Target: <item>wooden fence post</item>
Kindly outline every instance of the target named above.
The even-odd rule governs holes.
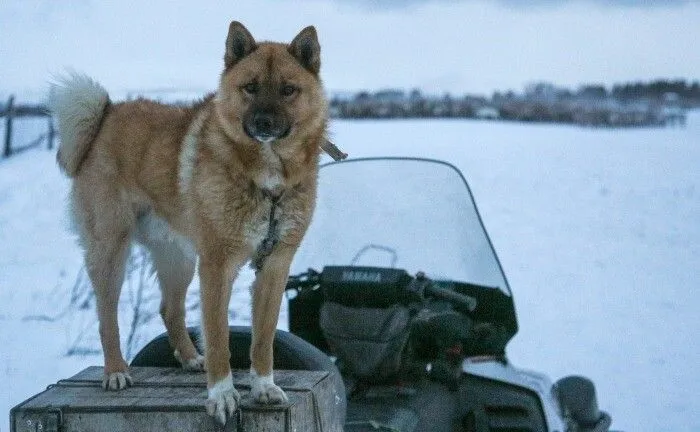
[[[3,153],[4,157],[9,157],[11,154],[12,127],[14,113],[14,95],[11,95],[8,101],[6,108],[6,123],[5,136],[4,151]]]
[[[53,118],[50,114],[48,120],[48,134],[47,132],[48,148],[49,150],[53,149],[53,145],[55,137],[55,130],[53,122]]]

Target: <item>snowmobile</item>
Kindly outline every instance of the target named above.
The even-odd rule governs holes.
[[[570,376],[552,383],[545,375],[514,367],[506,355],[506,346],[518,331],[513,295],[463,174],[451,164],[436,160],[412,158],[366,158],[327,163],[320,168],[318,205],[314,219],[295,258],[287,286],[288,332],[278,330],[274,344],[274,369],[325,370],[333,376],[336,394],[333,415],[346,432],[375,431],[417,432],[422,431],[529,431],[606,432],[611,424],[611,416],[598,408],[593,382],[583,376]],[[132,366],[178,366],[164,334],[146,345],[132,362]],[[231,368],[248,369],[249,327],[230,327]]]

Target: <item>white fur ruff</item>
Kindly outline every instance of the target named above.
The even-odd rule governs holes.
[[[200,135],[203,126],[207,115],[207,110],[201,110],[192,121],[182,142],[182,148],[179,157],[178,177],[179,185],[179,189],[181,193],[185,193],[189,188],[192,180],[194,168],[195,167]]]
[[[175,246],[190,259],[196,260],[196,249],[193,243],[186,237],[173,230],[166,220],[157,216],[152,211],[139,219],[137,225],[136,238],[144,244],[166,244]]]

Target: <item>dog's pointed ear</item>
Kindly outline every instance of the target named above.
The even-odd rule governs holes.
[[[315,28],[312,26],[308,26],[301,31],[293,40],[288,47],[289,52],[300,62],[302,66],[314,74],[318,74],[320,69],[320,45],[317,38],[317,34]]]
[[[250,32],[238,21],[233,21],[230,23],[228,35],[226,41],[226,47],[224,59],[226,69],[230,68],[255,49],[256,45],[255,41]]]

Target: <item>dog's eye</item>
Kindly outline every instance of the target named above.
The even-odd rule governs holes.
[[[280,91],[281,95],[286,96],[290,96],[297,92],[298,89],[294,86],[289,84],[282,86],[282,87]]]
[[[242,88],[244,92],[250,95],[253,95],[257,93],[259,89],[259,85],[255,82],[251,82],[243,86]]]

